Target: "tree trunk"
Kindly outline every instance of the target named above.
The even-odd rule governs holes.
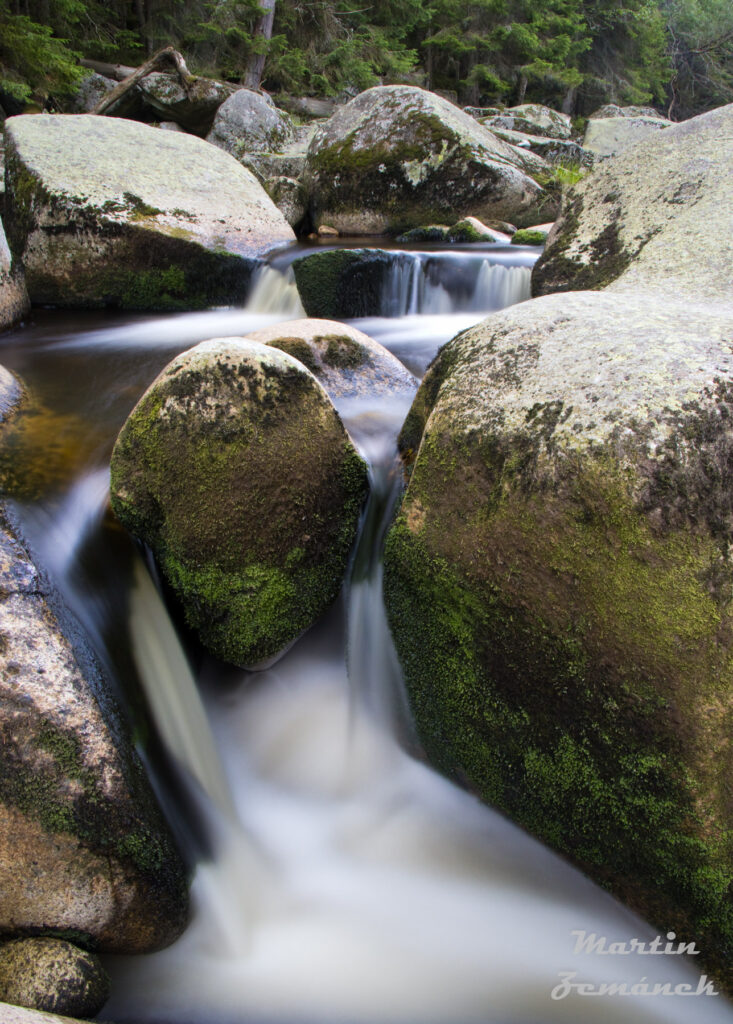
[[[162,67],[168,62],[172,62],[178,71],[183,86],[188,96],[193,76],[189,73],[182,55],[170,45],[160,50],[147,61],[126,78],[100,101],[91,113],[97,115],[105,114],[108,110],[143,78],[148,74]]]
[[[517,105],[521,105],[524,101],[525,96],[528,85],[528,81],[527,77],[523,74],[521,74],[519,83],[518,92],[518,96]]]
[[[103,76],[122,82],[137,70],[133,67],[85,59],[80,60],[82,66],[94,71]]]
[[[271,39],[275,12],[276,0],[259,0],[263,13],[255,29],[253,37],[253,43],[255,50],[250,56],[243,79],[244,87],[254,90],[259,90],[266,59],[266,45]]]
[[[574,114],[578,88],[575,86],[569,88],[563,100],[561,111],[565,114],[570,115]]]

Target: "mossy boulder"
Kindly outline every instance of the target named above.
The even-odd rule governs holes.
[[[0,509],[0,935],[75,934],[83,943],[104,951],[136,953],[162,948],[180,935],[187,921],[187,875],[125,727],[93,658],[60,603],[2,517]]]
[[[397,241],[401,243],[440,242],[446,241],[450,227],[447,225],[440,225],[439,224],[422,226],[411,229],[398,236]]]
[[[385,591],[388,614],[420,734],[430,759],[575,863],[658,927],[697,942],[702,962],[730,984],[733,943],[733,751],[730,742],[733,701],[733,574],[729,555],[733,538],[733,308],[640,293],[607,293],[567,293],[517,305],[464,332],[443,348],[421,385],[400,438],[410,482],[385,550]]]
[[[483,243],[508,242],[511,237],[488,226],[475,217],[469,216],[454,224],[447,233],[447,241],[462,243]]]
[[[1,219],[0,221],[0,331],[11,326],[23,317],[28,311],[30,306],[22,270],[17,262],[13,261]]]
[[[383,346],[356,328],[337,322],[321,319],[302,319],[278,324],[250,333],[245,339],[276,347],[297,359],[315,375],[334,402],[366,395],[385,398],[408,395],[417,389],[417,381],[404,365]]]
[[[608,158],[630,147],[634,148],[641,142],[659,131],[670,127],[674,123],[657,115],[629,117],[629,116],[590,118],[587,123],[583,139],[583,148],[598,159]]]
[[[281,152],[283,148],[295,138],[294,126],[288,114],[278,110],[270,98],[248,89],[239,89],[230,95],[217,111],[207,141],[231,154],[239,161],[243,161],[249,154],[262,152],[273,153]]]
[[[511,239],[511,244],[520,245],[543,246],[548,236],[550,228],[526,228],[516,231]]]
[[[154,72],[145,76],[137,85],[147,117],[176,123],[188,131],[204,137],[213,125],[218,109],[236,92],[236,85],[194,75],[185,89],[178,74]]]
[[[308,316],[324,319],[345,319],[370,315],[381,309],[382,300],[397,257],[394,253],[376,249],[334,249],[315,253],[295,260],[292,265],[302,304]]]
[[[562,212],[549,235],[545,251],[533,269],[532,288],[534,296],[567,289],[601,288],[611,285],[615,292],[642,287],[673,295],[687,293],[702,298],[728,300],[730,295],[733,239],[729,221],[721,212],[730,209],[730,167],[733,162],[733,104],[662,130],[602,164],[564,195]]]
[[[331,224],[342,234],[397,234],[429,222],[451,223],[472,214],[483,220],[500,219],[523,225],[537,220],[541,204],[552,201],[532,177],[544,167],[542,159],[503,143],[468,115],[443,98],[418,88],[406,86],[387,86],[368,89],[337,110],[328,122],[317,131],[308,150],[305,178],[310,194],[310,210],[314,225]]]
[[[133,121],[89,115],[29,115],[12,118],[6,123],[7,236],[14,259],[24,266],[31,302],[63,306],[174,310],[197,308],[244,299],[256,259],[275,245],[294,240],[293,231],[254,177],[227,154],[190,135],[161,131]]]
[[[571,117],[540,104],[522,104],[482,118],[482,122],[486,127],[507,129],[542,137],[560,140],[570,139],[572,134]]]
[[[275,657],[316,620],[339,593],[367,488],[367,471],[323,388],[304,365],[285,352],[250,341],[233,338],[210,340],[179,356],[159,375],[132,412],[116,442],[112,458],[112,506],[122,524],[152,548],[164,576],[181,603],[188,624],[217,658],[241,666],[252,666]]]
[[[0,946],[0,999],[24,1007],[82,1018],[92,1018],[101,1010],[109,997],[110,981],[97,956],[66,941],[52,938],[33,938],[16,940]]]

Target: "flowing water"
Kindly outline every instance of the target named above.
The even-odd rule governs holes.
[[[115,435],[140,393],[174,354],[207,337],[238,334],[301,314],[286,256],[261,271],[247,309],[168,317],[99,318],[40,312],[33,325],[0,338],[0,361],[21,373],[38,397],[38,414],[10,441],[17,474],[16,512],[26,537],[82,622],[142,735],[147,707],[156,723],[146,748],[157,787],[195,864],[192,923],[178,943],[156,955],[107,958],[114,992],[102,1018],[124,1024],[377,1024],[539,1024],[552,1021],[733,1022],[733,1009],[720,997],[636,996],[565,994],[573,982],[698,986],[694,957],[575,953],[579,932],[623,943],[656,938],[653,930],[524,832],[429,769],[419,757],[381,598],[381,548],[399,486],[395,438],[408,407],[361,398],[338,409],[370,466],[372,491],[348,583],[338,604],[268,671],[250,673],[225,667],[194,649],[194,673],[139,552],[105,514],[108,457]],[[395,314],[357,322],[420,375],[440,344],[505,300],[527,298],[529,253],[518,253],[516,268],[499,256],[421,253],[399,257],[382,307]],[[155,734],[173,763],[171,771],[156,753]]]

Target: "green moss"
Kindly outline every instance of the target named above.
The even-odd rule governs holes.
[[[350,250],[340,249],[320,252],[294,261],[293,268],[300,297],[307,315],[311,317],[326,319],[345,319],[366,315],[379,308],[385,283],[394,261],[388,253],[377,250]]]
[[[124,192],[123,197],[127,205],[132,220],[138,220],[156,216],[165,212],[148,204],[138,196],[130,192]]]
[[[413,228],[397,237],[397,241],[402,243],[421,242],[438,242],[445,241],[448,236],[449,228],[445,225],[430,225]]]
[[[486,236],[476,229],[475,226],[466,220],[461,220],[448,230],[447,239],[452,242],[465,243],[473,243],[486,241]]]
[[[521,245],[544,246],[548,234],[544,231],[540,231],[528,229],[520,229],[512,235],[511,244]]]
[[[322,373],[321,367],[310,346],[304,339],[296,337],[279,338],[269,343],[274,347],[291,355],[300,362],[315,375],[318,376]]]
[[[726,780],[733,769],[721,718],[709,711],[729,692],[731,667],[726,638],[730,626],[727,606],[718,603],[706,584],[709,565],[721,557],[712,538],[683,528],[654,532],[635,498],[632,478],[606,458],[566,467],[550,488],[538,487],[531,457],[510,458],[514,445],[453,446],[443,437],[425,437],[402,512],[388,537],[385,559],[385,592],[388,614],[421,738],[432,761],[561,852],[661,928],[696,938],[710,966],[728,973],[733,939],[731,903],[733,845]]]
[[[369,354],[363,345],[346,335],[334,335],[315,336],[314,341],[319,344],[325,346],[323,357],[324,362],[328,365],[338,369],[358,369],[368,360]]]

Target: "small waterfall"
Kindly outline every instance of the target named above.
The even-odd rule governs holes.
[[[252,288],[245,307],[248,313],[265,314],[277,314],[292,319],[305,317],[305,311],[300,300],[293,269],[289,265],[283,272],[264,264],[253,276]]]

